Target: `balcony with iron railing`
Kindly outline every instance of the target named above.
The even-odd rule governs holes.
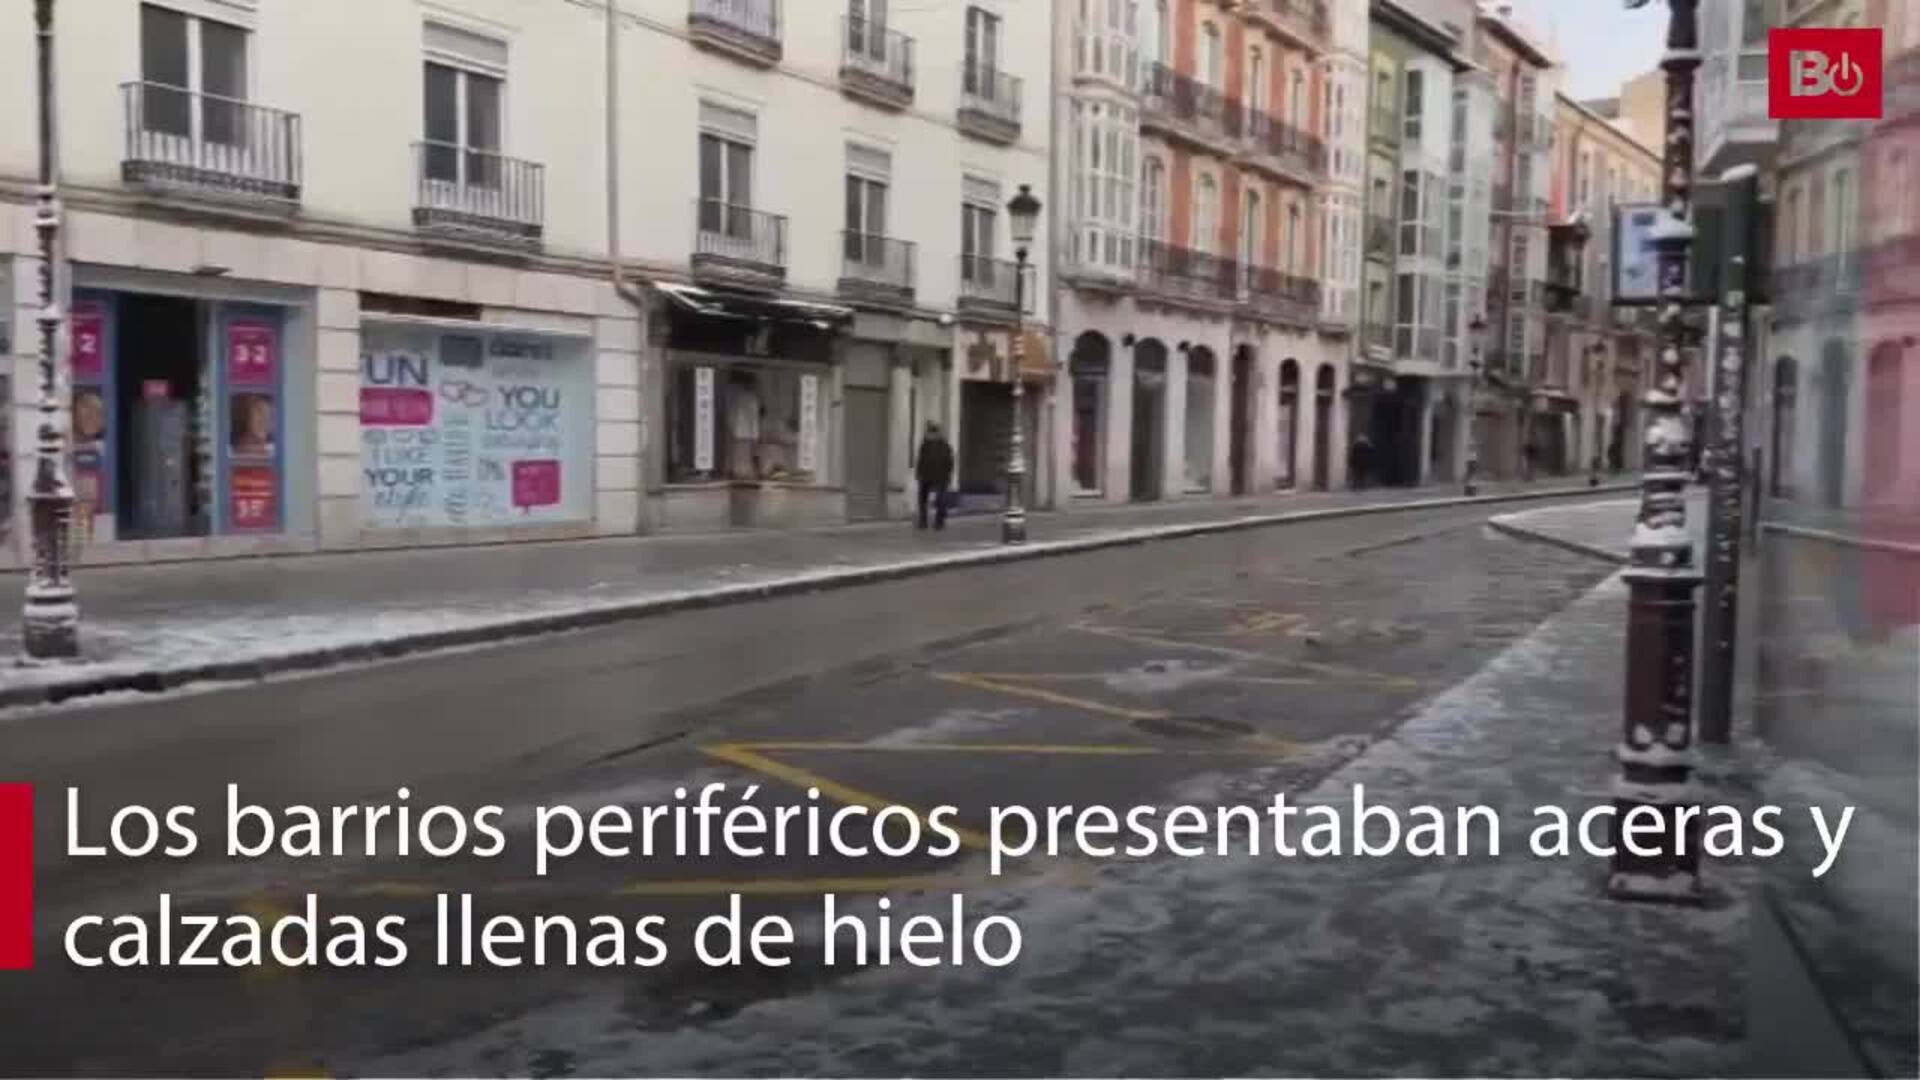
[[[1219,89],[1161,64],[1153,64],[1145,72],[1141,129],[1224,155],[1234,153],[1245,128],[1241,104],[1227,98]]]
[[[1367,345],[1372,349],[1384,351],[1390,353],[1394,343],[1393,326],[1383,321],[1371,321],[1367,324],[1364,336]]]
[[[1325,178],[1327,163],[1326,147],[1322,140],[1303,129],[1287,123],[1262,111],[1249,109],[1246,113],[1244,138],[1249,161],[1257,167],[1262,166],[1305,184],[1317,184]]]
[[[1330,30],[1330,22],[1327,0],[1248,0],[1244,8],[1251,18],[1268,29],[1289,39],[1310,51],[1321,51],[1326,45]]]
[[[1310,326],[1319,318],[1321,303],[1321,286],[1318,280],[1286,273],[1269,267],[1245,266],[1240,268],[1241,305],[1256,315],[1301,326]]]
[[[1401,138],[1401,127],[1397,110],[1390,106],[1383,107],[1377,104],[1368,109],[1370,119],[1368,129],[1369,138],[1376,142],[1398,146]]]
[[[1022,128],[1022,80],[990,66],[975,62],[963,64],[960,71],[961,87],[960,101],[956,114],[956,123],[963,133],[982,140],[1005,145],[1018,141]]]
[[[247,102],[150,83],[129,83],[122,86],[125,139],[121,174],[126,183],[152,191],[286,212],[301,198],[301,116]]]
[[[757,66],[773,66],[783,58],[781,7],[780,0],[690,0],[688,20],[689,37],[693,44],[728,54]]]
[[[850,300],[892,307],[910,307],[915,296],[916,247],[914,243],[870,233],[845,231],[841,234],[843,265],[838,285],[840,295]]]
[[[788,263],[787,240],[788,221],[787,217],[713,199],[696,200],[696,239],[690,263],[695,279],[719,284],[762,289],[777,289],[785,283]]]
[[[888,29],[881,22],[858,16],[849,16],[842,19],[842,57],[840,71],[841,88],[848,94],[890,109],[903,109],[912,105],[915,95],[914,72],[914,42],[911,37]]]
[[[1240,283],[1237,263],[1228,258],[1151,239],[1140,240],[1137,279],[1142,290],[1165,299],[1197,301],[1209,304],[1233,305],[1239,303]]]
[[[544,166],[481,149],[439,142],[414,143],[416,167],[415,225],[422,233],[436,238],[494,245],[533,246],[541,242],[544,226]]]
[[[1019,314],[1023,299],[1020,278],[1023,269],[1018,263],[984,256],[963,254],[960,258],[960,287],[957,305],[960,314],[1002,320],[1011,320]]]
[[[1779,320],[1799,320],[1814,316],[1846,313],[1858,306],[1867,260],[1865,252],[1850,250],[1782,266],[1775,270],[1771,284],[1775,318]]]

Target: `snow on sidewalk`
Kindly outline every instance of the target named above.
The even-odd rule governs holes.
[[[1497,515],[1489,519],[1497,528],[1551,542],[1624,563],[1628,557],[1640,501],[1634,497],[1559,506],[1552,506]],[[1689,492],[1687,504],[1687,525],[1695,541],[1695,566],[1701,565],[1708,510],[1706,492],[1696,489]]]
[[[1747,868],[1715,863],[1708,880],[1728,901],[1701,909],[1632,905],[1602,898],[1605,865],[1598,859],[1537,860],[1526,850],[1533,806],[1553,803],[1575,809],[1608,802],[1617,734],[1625,590],[1616,576],[1502,654],[1479,673],[1430,700],[1410,721],[1311,788],[1304,800],[1347,807],[1358,784],[1372,804],[1490,805],[1503,816],[1502,856],[1455,859],[1162,858],[1099,863],[1090,882],[1070,888],[1038,885],[968,897],[970,917],[1007,913],[1023,925],[1027,950],[1011,968],[871,969],[796,995],[760,1001],[712,1022],[636,1018],[617,988],[528,1015],[464,1041],[370,1064],[378,1074],[524,1072],[545,1053],[565,1053],[578,1073],[746,1074],[1371,1075],[1730,1075],[1741,1065]],[[1219,777],[1212,798],[1264,806],[1283,786],[1282,766]],[[944,897],[920,900],[941,913]],[[896,902],[896,921],[915,905]]]

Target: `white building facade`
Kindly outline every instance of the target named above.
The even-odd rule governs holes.
[[[71,415],[81,562],[117,562],[802,524],[902,514],[909,503],[912,444],[928,418],[951,428],[965,473],[999,469],[1011,410],[1016,292],[1003,205],[1022,183],[1047,190],[1047,5],[998,1],[888,15],[881,0],[784,7],[775,0],[620,0],[609,52],[608,6],[598,0],[454,0],[337,6],[285,0],[91,0],[59,5],[59,124],[73,323],[61,412]],[[8,516],[20,522],[32,455],[35,275],[30,181],[38,159],[33,124],[0,128],[0,281],[10,302]],[[18,73],[33,70],[31,0],[0,1],[0,63]],[[1046,289],[1024,288],[1032,386],[1051,386]],[[7,116],[33,116],[30,78],[0,91]],[[24,529],[13,529],[0,561],[24,559]]]

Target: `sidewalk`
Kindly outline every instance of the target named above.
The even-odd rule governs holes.
[[[1638,514],[1639,500],[1636,496],[1563,507],[1552,507],[1495,515],[1488,522],[1495,529],[1523,539],[1548,543],[1605,560],[1626,564],[1630,555],[1630,542]],[[1708,514],[1707,493],[1701,488],[1690,489],[1687,500],[1687,523],[1695,544],[1695,567],[1704,570],[1704,546]]]
[[[1118,1075],[1739,1075],[1744,1063],[1748,866],[1721,860],[1704,870],[1716,902],[1701,908],[1636,905],[1603,898],[1604,859],[1535,859],[1528,849],[1533,807],[1555,804],[1574,813],[1610,801],[1619,724],[1626,589],[1616,575],[1317,783],[1298,801],[1350,808],[1360,784],[1370,805],[1491,806],[1503,821],[1499,857],[1105,859],[1075,888],[1032,886],[1007,894],[968,897],[969,912],[1011,914],[1022,926],[1027,950],[1011,968],[875,969],[706,1023],[681,1019],[650,1030],[637,1025],[614,990],[516,1020],[459,1044],[369,1066],[382,1075],[432,1069],[519,1073],[563,1048],[578,1075],[659,1074]],[[1222,775],[1211,802],[1262,805],[1290,784],[1283,765]],[[897,904],[932,911],[944,911],[944,896]]]
[[[725,604],[1017,558],[1033,558],[1200,533],[1431,504],[1498,503],[1622,489],[1618,486],[1593,489],[1576,480],[1487,486],[1476,500],[1461,500],[1457,487],[1290,494],[1248,499],[1091,508],[1031,515],[1029,544],[1012,550],[999,544],[997,517],[956,518],[944,532],[915,532],[907,522],[890,522],[812,530],[405,550],[83,570],[78,574],[85,664],[0,668],[0,708],[116,691],[157,691],[194,682],[256,678],[274,671],[307,669],[601,624],[692,607]],[[18,653],[17,626],[0,636],[0,654]]]

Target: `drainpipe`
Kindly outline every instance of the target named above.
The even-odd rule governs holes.
[[[607,245],[612,267],[612,282],[617,293],[645,313],[646,293],[626,280],[621,247],[619,95],[618,0],[607,0],[605,46],[606,100],[605,104],[606,186]]]

